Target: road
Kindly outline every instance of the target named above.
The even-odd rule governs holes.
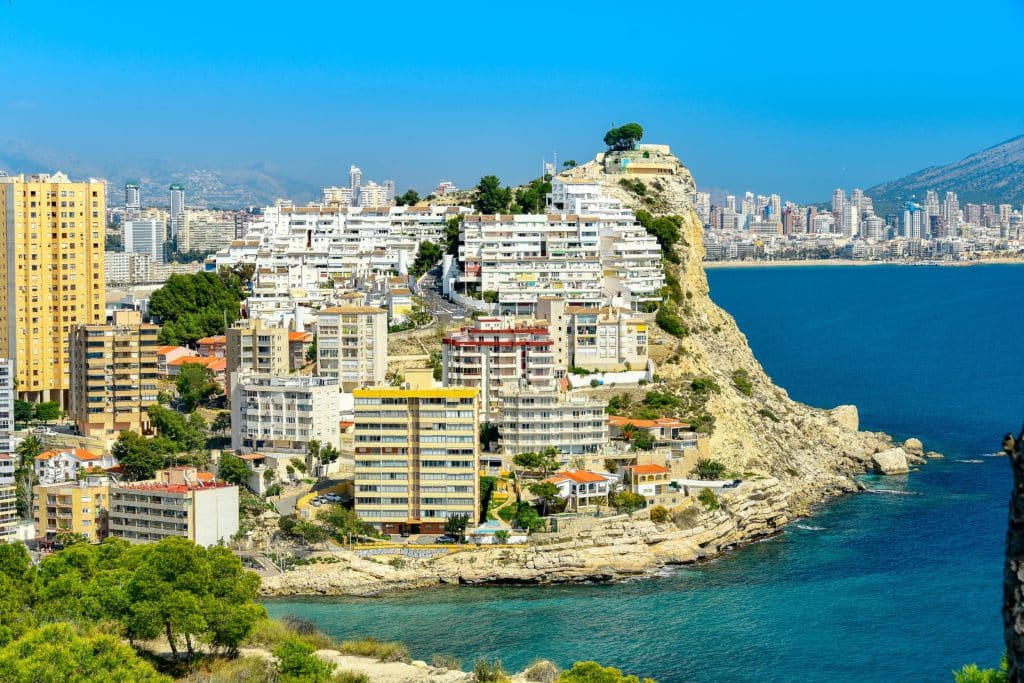
[[[470,312],[457,304],[445,298],[442,294],[442,289],[440,281],[440,266],[436,266],[423,276],[418,282],[418,294],[438,320],[439,326],[443,329],[456,322],[469,318]]]

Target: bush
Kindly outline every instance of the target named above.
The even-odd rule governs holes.
[[[504,669],[500,660],[497,657],[492,664],[486,657],[482,657],[476,660],[474,667],[474,672],[478,683],[500,683],[509,680],[508,674]]]
[[[524,672],[524,678],[532,683],[554,683],[558,678],[560,671],[558,667],[552,662],[545,660],[539,660],[529,665]]]
[[[290,639],[300,640],[314,649],[328,649],[334,646],[333,640],[318,630],[311,622],[295,617],[287,617],[283,620],[263,619],[256,624],[246,642],[250,646],[259,647],[270,650]]]
[[[619,670],[612,667],[604,667],[592,661],[576,662],[570,670],[564,671],[558,679],[558,683],[641,683],[640,679],[632,675],[625,675]],[[652,679],[644,678],[642,683],[655,683]]]
[[[761,416],[774,422],[779,422],[779,418],[770,410],[766,408],[761,408],[756,412]]]
[[[339,647],[339,651],[345,654],[374,658],[384,662],[410,662],[411,660],[408,650],[405,645],[397,642],[390,642],[378,641],[373,638],[366,638],[358,641],[344,641]]]
[[[650,520],[655,523],[659,524],[664,523],[669,520],[669,512],[664,506],[656,505],[650,509]]]
[[[752,395],[753,385],[748,372],[744,369],[737,369],[732,373],[732,377],[734,385],[739,392],[748,397]]]
[[[451,670],[461,670],[461,659],[450,655],[434,654],[432,658],[432,663],[434,667],[441,668],[445,668]]]
[[[278,667],[283,680],[306,681],[328,681],[335,666],[318,658],[313,647],[304,641],[297,638],[288,638],[273,650],[273,655],[279,659]]]
[[[692,380],[690,386],[692,391],[699,394],[720,393],[721,390],[718,384],[710,377],[697,377]]]
[[[645,506],[646,502],[645,498],[640,494],[628,492],[622,492],[612,496],[611,503],[617,512],[631,514]]]
[[[714,492],[711,490],[706,488],[701,490],[700,494],[698,496],[698,500],[709,510],[716,510],[720,507],[718,499]]]
[[[726,466],[722,463],[709,458],[702,458],[697,461],[694,471],[699,479],[706,480],[713,480],[722,477],[726,471]]]
[[[336,673],[335,674],[332,679],[332,683],[371,683],[371,679],[365,673],[344,670]]]
[[[954,683],[1006,683],[1008,680],[1008,661],[1004,655],[1000,669],[981,669],[975,664],[968,665],[957,671],[953,671],[954,679]]]
[[[699,510],[694,505],[687,505],[674,508],[671,514],[673,523],[679,528],[684,530],[694,528],[698,523],[700,516]]]
[[[678,338],[683,338],[689,334],[689,330],[674,310],[670,310],[668,306],[664,304],[658,309],[655,317],[655,321],[662,330],[671,335]]]

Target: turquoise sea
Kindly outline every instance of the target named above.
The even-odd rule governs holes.
[[[404,641],[418,658],[441,652],[458,655],[467,666],[478,656],[498,657],[516,670],[539,656],[564,664],[590,658],[668,683],[686,681],[950,681],[950,670],[973,661],[993,666],[1002,654],[1000,616],[1002,546],[1010,476],[1006,459],[992,456],[1005,432],[1018,428],[1024,415],[1024,369],[1019,314],[1024,298],[1024,266],[982,266],[962,268],[878,266],[732,269],[710,271],[712,297],[734,315],[769,374],[795,398],[814,405],[858,404],[863,428],[887,431],[901,438],[914,434],[947,456],[908,477],[869,477],[867,483],[883,492],[844,497],[787,528],[784,534],[704,565],[667,571],[664,576],[614,585],[432,589],[379,598],[272,601],[266,605],[272,616],[301,615],[335,637],[371,636]]]

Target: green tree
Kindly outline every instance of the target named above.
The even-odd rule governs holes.
[[[676,306],[669,302],[662,302],[655,316],[655,321],[662,330],[671,335],[678,338],[683,338],[689,334],[689,330],[678,315]]]
[[[604,142],[611,150],[630,150],[635,149],[636,145],[643,137],[643,127],[636,123],[629,123],[617,128],[610,129],[604,136]]]
[[[228,454],[221,455],[219,466],[218,475],[221,480],[240,486],[244,486],[249,473],[248,469],[242,459],[236,456]]]
[[[1007,683],[1008,679],[1008,659],[1004,655],[999,669],[981,669],[975,664],[968,665],[953,673],[955,683]]]
[[[726,466],[722,463],[710,458],[702,458],[697,461],[694,470],[700,480],[713,480],[718,479],[725,475],[726,471]]]
[[[278,668],[282,683],[288,682],[303,683],[319,683],[331,680],[334,665],[316,657],[314,647],[298,637],[288,637],[281,644],[274,648],[273,653],[278,660]]]
[[[446,518],[445,525],[445,532],[454,537],[461,542],[462,541],[466,530],[469,524],[470,518],[468,514],[455,513]]]
[[[36,482],[34,463],[36,458],[42,453],[42,443],[37,436],[32,435],[22,440],[15,449],[18,459],[18,464],[15,471],[16,499],[16,509],[20,517],[24,519],[29,519],[33,517],[34,486]]]
[[[655,440],[649,431],[637,429],[634,433],[630,441],[634,449],[641,450],[652,450],[655,444]]]
[[[640,494],[629,492],[628,491],[618,493],[612,496],[611,503],[617,512],[630,514],[642,508],[646,505],[646,499]]]
[[[313,338],[312,343],[307,349],[305,355],[305,360],[307,363],[311,363],[317,360],[318,352],[318,340],[317,335],[314,334]]]
[[[366,526],[355,512],[340,505],[330,505],[317,511],[317,519],[334,538],[342,540],[349,536],[364,535]]]
[[[243,264],[233,269],[223,268],[217,273],[202,272],[190,275],[173,274],[163,286],[151,295],[148,311],[150,318],[162,325],[159,339],[162,344],[178,345],[192,343],[203,337],[225,333],[225,324],[229,325],[237,320],[240,314],[240,303],[244,296],[243,288],[252,279],[252,264]]]
[[[409,270],[410,275],[417,278],[430,270],[434,265],[440,261],[443,255],[441,247],[429,241],[422,241],[419,246],[416,257]]]
[[[211,429],[216,432],[222,434],[228,431],[232,427],[231,415],[229,411],[219,411],[215,417],[211,425]]]
[[[748,397],[752,395],[753,389],[753,384],[749,374],[745,369],[737,369],[732,372],[732,377],[734,385],[739,392]]]
[[[498,441],[500,437],[500,433],[496,424],[488,423],[481,423],[480,428],[480,441],[481,447],[485,450],[487,450],[492,442]]]
[[[157,404],[148,406],[147,411],[151,423],[160,436],[153,440],[163,445],[168,452],[175,453],[190,452],[198,450],[204,447],[206,442],[205,432],[207,425],[200,414],[194,413],[186,417],[179,413],[166,407]]]
[[[493,175],[482,177],[476,188],[478,194],[473,206],[482,214],[495,214],[507,210],[511,199],[511,191],[507,188],[502,188],[499,178]]]
[[[557,485],[548,481],[543,481],[530,484],[527,489],[536,497],[541,507],[540,516],[547,516],[548,508],[559,500],[560,496],[560,491]]]
[[[161,447],[161,443],[153,439],[147,439],[137,433],[129,431],[123,431],[119,435],[117,440],[111,449],[111,453],[123,469],[126,480],[135,481],[152,479],[157,469],[163,466],[168,452]]]
[[[214,379],[213,372],[206,366],[195,363],[184,363],[180,369],[176,381],[176,386],[182,405],[187,413],[192,413],[200,405],[206,401],[212,396],[220,391],[220,386]]]
[[[524,452],[515,455],[513,458],[513,464],[522,470],[527,471],[539,471],[541,466],[541,454],[534,452]]]
[[[411,206],[416,204],[420,201],[420,197],[417,191],[410,189],[404,193],[396,197],[395,200],[396,205],[401,206],[407,205]]]
[[[539,467],[544,477],[547,477],[550,472],[558,470],[560,466],[560,461],[561,453],[557,447],[551,446],[547,446],[539,454],[540,458]]]
[[[20,400],[15,400],[14,407],[14,416],[15,422],[19,422],[25,424],[29,422],[33,419],[34,413],[33,404]]]
[[[571,669],[562,672],[557,680],[557,683],[656,683],[653,679],[645,678],[641,681],[636,675],[624,675],[620,670],[610,667],[603,667],[595,661],[575,662]]]
[[[450,218],[446,221],[444,231],[444,254],[457,255],[462,222],[462,215]]]
[[[51,401],[39,403],[35,405],[34,414],[35,419],[47,423],[59,419],[63,416],[63,412],[57,402]]]
[[[68,623],[55,623],[33,630],[0,650],[0,679],[9,683],[35,683],[41,681],[101,681],[105,683],[171,683],[171,679],[156,672],[150,664],[138,656],[132,648],[119,642],[116,636],[102,633],[81,635]]]

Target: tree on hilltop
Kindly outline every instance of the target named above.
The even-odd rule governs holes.
[[[513,194],[510,189],[501,187],[500,179],[492,174],[481,178],[476,188],[478,194],[473,206],[482,214],[496,214],[507,209]]]
[[[610,129],[604,136],[604,143],[613,151],[624,151],[633,150],[643,137],[643,127],[636,123],[629,123],[622,126]]]

